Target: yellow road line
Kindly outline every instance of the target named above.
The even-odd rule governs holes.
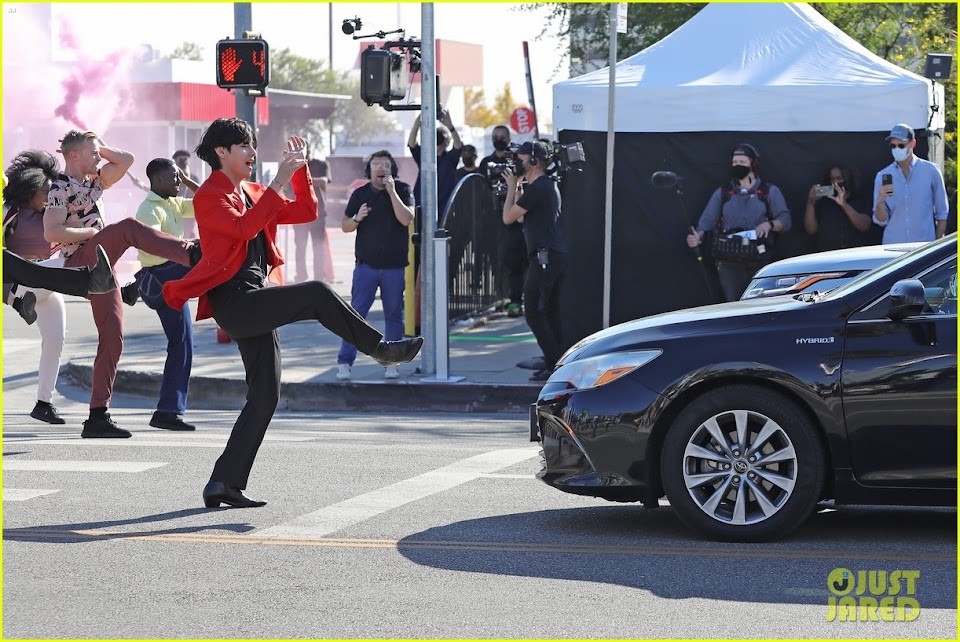
[[[128,540],[206,544],[229,544],[347,548],[460,550],[467,551],[615,555],[705,557],[816,559],[842,559],[937,562],[956,562],[956,552],[905,552],[892,550],[800,549],[760,548],[755,545],[729,546],[713,548],[701,546],[635,546],[492,542],[352,539],[343,538],[265,537],[254,535],[218,535],[187,533],[164,533],[158,534],[96,530],[9,529],[4,531],[4,540],[20,541],[33,539],[83,541]]]

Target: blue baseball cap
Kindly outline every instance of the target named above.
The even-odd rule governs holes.
[[[890,134],[885,138],[888,140],[896,138],[901,140],[910,141],[914,140],[915,136],[914,130],[910,126],[901,123],[896,125],[891,129]]]

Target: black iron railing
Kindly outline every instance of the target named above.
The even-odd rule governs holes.
[[[449,252],[448,315],[450,323],[477,315],[484,311],[502,305],[505,280],[502,276],[502,269],[498,254],[499,237],[503,228],[500,204],[484,177],[477,174],[468,174],[456,186],[439,225],[450,238],[448,245]]]

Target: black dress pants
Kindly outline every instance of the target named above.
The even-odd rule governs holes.
[[[280,346],[277,328],[298,321],[314,319],[365,354],[373,354],[383,335],[370,325],[347,303],[323,282],[309,281],[300,284],[240,291],[218,290],[212,296],[214,316],[217,322],[237,343],[244,366],[247,386],[246,402],[234,426],[224,451],[216,463],[210,479],[241,489],[245,488],[257,453],[279,401],[281,370]]]
[[[524,316],[544,355],[545,367],[552,370],[562,354],[562,339],[559,308],[559,297],[567,262],[565,254],[549,251],[549,263],[545,271],[534,256],[530,257],[523,289],[524,305]]]
[[[7,250],[3,250],[3,277],[5,283],[17,283],[26,287],[44,289],[71,295],[83,297],[87,296],[89,284],[89,270],[84,268],[54,268],[40,265],[36,263],[25,259]]]

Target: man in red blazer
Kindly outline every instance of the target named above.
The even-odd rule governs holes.
[[[187,299],[199,297],[197,320],[211,317],[237,342],[248,383],[247,401],[234,426],[224,452],[218,460],[203,493],[205,506],[255,507],[265,505],[242,494],[259,447],[279,401],[281,369],[278,327],[298,321],[313,319],[386,366],[411,361],[422,345],[422,337],[388,342],[327,285],[316,280],[289,286],[266,287],[266,282],[285,261],[276,241],[277,224],[306,223],[317,218],[317,197],[306,171],[305,142],[298,136],[291,137],[275,178],[268,187],[247,181],[256,158],[256,138],[248,123],[238,118],[215,120],[203,135],[195,153],[215,170],[194,194],[195,217],[202,241],[202,259],[183,279],[167,282],[162,289],[168,305],[179,310]],[[292,184],[295,201],[282,197],[285,184]]]

